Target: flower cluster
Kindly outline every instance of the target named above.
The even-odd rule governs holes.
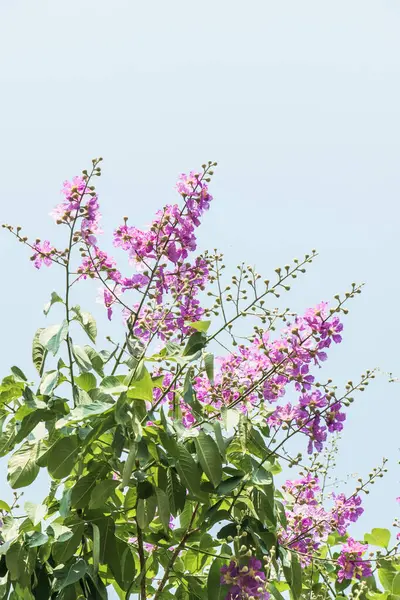
[[[50,242],[47,239],[43,242],[37,241],[33,246],[34,251],[35,251],[31,258],[35,267],[38,269],[44,264],[46,266],[51,266],[52,262],[53,262],[52,258],[55,254],[55,248],[51,246]]]
[[[355,541],[353,538],[349,537],[346,543],[342,546],[340,555],[336,562],[341,566],[338,572],[338,581],[341,582],[345,579],[350,580],[354,578],[359,579],[362,577],[368,577],[372,575],[371,564],[369,561],[362,559],[362,555],[368,550],[368,545]]]
[[[251,557],[247,565],[240,566],[238,562],[232,560],[228,565],[224,565],[221,569],[221,583],[230,586],[226,600],[247,600],[251,598],[263,600],[268,600],[269,594],[266,590],[266,580],[265,573],[261,570],[262,566],[261,562],[255,558]]]
[[[321,497],[321,490],[318,478],[309,473],[307,475],[297,480],[286,482],[283,488],[291,500],[286,502],[285,510],[288,523],[286,529],[282,528],[279,532],[280,543],[294,550],[298,551],[301,555],[301,562],[305,565],[309,564],[311,556],[326,542],[328,535],[335,531],[344,536],[350,524],[356,522],[363,512],[361,505],[361,498],[356,495],[346,498],[343,494],[337,495],[333,494],[334,506],[328,511],[322,506]]]
[[[330,403],[326,395],[318,389],[310,391],[315,378],[310,372],[310,366],[319,366],[327,357],[326,350],[333,343],[340,343],[343,326],[337,316],[330,318],[327,303],[322,303],[313,309],[308,309],[304,316],[296,318],[293,324],[288,326],[279,339],[269,340],[269,333],[265,332],[255,339],[250,346],[239,346],[238,351],[220,360],[220,369],[212,386],[205,374],[196,379],[195,386],[198,400],[216,407],[239,404],[243,411],[260,402],[275,402],[284,395],[289,384],[293,383],[296,391],[302,392],[295,407],[290,403],[279,405],[268,419],[269,425],[277,428],[284,424],[295,424],[297,428],[309,438],[308,451],[321,450],[329,432],[341,431],[345,417],[339,402]]]

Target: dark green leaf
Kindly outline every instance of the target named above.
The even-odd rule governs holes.
[[[40,459],[38,462],[42,467],[44,461],[44,466],[47,465],[50,475],[56,479],[62,479],[70,474],[75,464],[79,451],[79,442],[76,435],[70,435],[72,436],[63,437],[56,441],[45,454]]]
[[[72,489],[71,498],[71,506],[78,508],[85,508],[89,503],[92,492],[95,487],[96,483],[96,475],[90,472],[89,474],[79,479],[75,484]]]
[[[191,335],[183,352],[183,356],[189,356],[194,354],[200,350],[205,346],[207,338],[203,332],[197,332]]]
[[[156,493],[158,509],[158,514],[165,531],[169,531],[170,508],[168,496],[161,488],[156,488]]]
[[[218,495],[224,496],[228,495],[240,484],[243,479],[243,476],[233,476],[221,482],[218,487],[216,491]]]
[[[53,570],[53,574],[57,581],[54,589],[61,590],[68,586],[73,584],[83,578],[87,570],[87,566],[85,561],[80,558],[75,561],[67,565],[60,567],[58,567]]]
[[[215,488],[220,484],[222,477],[222,463],[216,442],[208,435],[201,431],[200,431],[198,436],[195,440],[196,451],[201,467]]]
[[[40,341],[40,337],[45,329],[41,328],[37,330],[33,339],[32,348],[32,359],[35,366],[40,376],[42,375],[45,361],[47,355],[47,351],[43,345]]]
[[[52,549],[52,554],[55,561],[59,564],[66,564],[74,554],[81,543],[83,534],[85,527],[84,522],[71,525],[72,535],[70,538],[64,541],[58,541],[53,544]]]

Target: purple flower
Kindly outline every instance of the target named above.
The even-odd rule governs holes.
[[[341,567],[338,572],[338,581],[341,582],[345,579],[350,580],[354,578],[359,579],[362,577],[368,577],[372,575],[371,564],[370,562],[362,559],[364,552],[368,550],[368,545],[361,544],[350,537],[342,547],[340,555],[337,562]]]
[[[55,254],[55,248],[51,246],[50,241],[46,240],[42,243],[36,242],[33,247],[35,251],[31,259],[32,259],[36,268],[38,269],[43,265],[50,266],[53,262],[51,257]]]

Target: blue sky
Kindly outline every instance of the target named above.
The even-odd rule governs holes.
[[[97,0],[44,1],[2,0],[0,7],[0,107],[1,221],[24,225],[27,235],[59,241],[60,233],[47,215],[59,198],[60,183],[89,165],[92,157],[101,155],[105,158],[99,192],[108,234],[126,213],[137,226],[147,225],[156,209],[174,198],[173,185],[179,172],[194,169],[209,159],[220,162],[212,186],[215,202],[200,232],[200,248],[219,247],[232,269],[242,260],[255,265],[267,278],[275,268],[316,247],[320,255],[303,279],[298,279],[285,303],[298,311],[347,290],[352,281],[367,282],[363,294],[352,303],[342,346],[334,349],[324,371],[341,385],[375,365],[400,376],[398,302],[399,298],[400,90],[400,4],[392,0],[313,1],[221,0],[217,2]],[[366,501],[367,511],[356,533],[378,526],[389,526],[397,510],[394,498],[400,494],[399,458],[400,388],[379,377],[350,409],[337,463],[338,476],[367,474],[384,456],[390,457],[389,474],[377,484]],[[14,363],[28,370],[31,337],[44,320],[41,308],[62,280],[54,269],[37,273],[22,246],[2,231],[0,238],[3,283],[1,296],[0,349],[3,376]],[[80,299],[90,309],[95,299],[89,287]],[[96,307],[105,336],[113,331]]]

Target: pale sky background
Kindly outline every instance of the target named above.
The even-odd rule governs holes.
[[[220,248],[232,270],[239,261],[254,263],[267,278],[275,268],[315,247],[321,253],[304,278],[298,279],[284,303],[299,311],[347,290],[351,281],[367,282],[363,294],[352,303],[342,346],[335,348],[324,372],[342,384],[375,365],[400,376],[398,303],[399,299],[400,95],[400,4],[399,0],[271,1],[206,0],[202,2],[110,0],[0,0],[0,111],[1,221],[24,225],[26,235],[60,241],[60,232],[47,215],[59,198],[61,182],[89,166],[92,156],[104,156],[102,179],[97,183],[108,235],[126,213],[135,225],[146,226],[159,206],[174,199],[173,185],[179,172],[195,169],[209,159],[220,162],[211,188],[215,200],[200,233],[200,247]],[[390,473],[376,485],[365,504],[367,513],[353,531],[359,535],[375,526],[389,526],[398,511],[394,498],[400,494],[399,458],[400,386],[379,377],[349,410],[337,468],[339,477],[354,473],[365,475],[385,456],[390,457]],[[54,268],[36,273],[25,249],[2,230],[0,237],[2,280],[0,338],[2,377],[14,363],[30,373],[30,342],[35,330],[46,323],[41,310],[53,289],[61,289],[60,275]],[[90,287],[83,293],[84,308],[91,309],[95,300]],[[113,328],[101,317],[102,333],[113,334]],[[102,314],[99,306],[93,307],[96,315]]]

